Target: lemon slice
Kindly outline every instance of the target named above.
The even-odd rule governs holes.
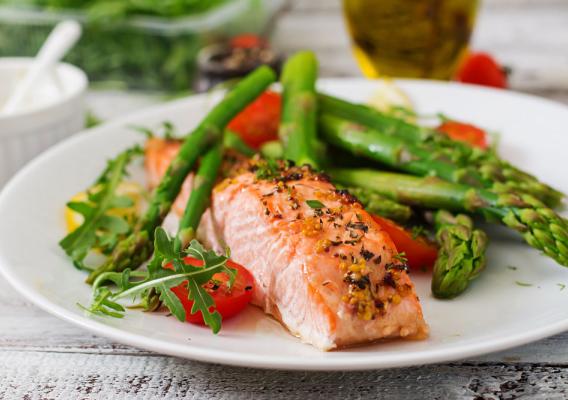
[[[117,189],[117,194],[120,196],[125,196],[131,199],[133,203],[131,206],[123,208],[116,208],[109,210],[109,215],[119,216],[121,217],[135,215],[141,212],[144,189],[138,183],[132,182],[121,182]],[[68,232],[71,232],[78,228],[84,221],[84,217],[79,213],[66,207],[65,212],[65,219]],[[83,202],[87,200],[87,196],[86,192],[79,192],[71,198],[71,202]],[[96,192],[97,187],[93,188]]]
[[[376,88],[367,103],[370,106],[382,112],[395,115],[407,119],[415,119],[412,116],[412,112],[406,112],[403,110],[413,111],[413,105],[411,100],[405,92],[390,79],[384,79],[376,80]]]

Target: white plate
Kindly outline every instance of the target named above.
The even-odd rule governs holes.
[[[430,293],[428,275],[413,274],[432,334],[426,341],[395,341],[327,353],[323,353],[291,336],[278,324],[252,307],[239,317],[225,322],[220,335],[214,336],[205,328],[180,323],[163,315],[132,311],[123,319],[102,318],[86,315],[75,303],[89,304],[90,288],[83,282],[85,275],[74,268],[56,243],[64,235],[63,204],[75,193],[86,187],[98,174],[107,158],[143,137],[127,128],[129,124],[156,126],[163,120],[170,120],[182,131],[194,126],[204,113],[211,98],[198,96],[156,107],[78,135],[51,149],[32,162],[10,182],[0,196],[0,267],[5,277],[26,297],[47,311],[94,332],[117,341],[162,353],[206,361],[253,367],[294,369],[343,370],[396,367],[453,360],[505,349],[568,330],[568,288],[561,291],[561,285],[568,284],[568,271],[529,247],[504,229],[492,227],[488,268],[464,295],[452,301],[435,300]],[[501,134],[502,155],[568,193],[566,163],[568,108],[552,102],[510,92],[453,84],[418,81],[401,81],[421,113],[443,112],[455,118],[473,122]],[[361,80],[323,80],[320,86],[329,92],[363,102],[374,91],[372,82]],[[533,284],[529,287],[517,285],[516,281]]]

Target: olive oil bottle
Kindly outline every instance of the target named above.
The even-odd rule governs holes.
[[[364,75],[369,77],[390,76],[441,79],[450,79],[453,75],[466,51],[474,24],[478,5],[478,0],[343,0],[344,15],[351,38],[354,54]]]

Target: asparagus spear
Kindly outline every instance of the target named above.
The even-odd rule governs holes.
[[[177,254],[186,248],[194,237],[202,216],[209,203],[212,189],[217,177],[223,156],[222,145],[219,143],[212,146],[203,157],[194,179],[194,184],[182,216],[180,220],[177,233],[174,242],[174,250]],[[143,294],[141,304],[146,311],[152,311],[158,308],[160,304],[159,298],[159,294],[154,287]],[[155,252],[148,266],[148,270],[153,274],[162,267],[163,259]]]
[[[466,185],[447,182],[434,177],[421,178],[407,175],[366,170],[337,169],[329,171],[333,179],[343,184],[355,185],[372,190],[401,203],[434,209],[444,209],[461,212],[476,212],[490,221],[498,221],[504,225],[521,233],[526,242],[531,246],[540,250],[563,266],[568,266],[568,221],[557,214],[542,202],[528,194],[495,193]]]
[[[434,266],[431,286],[433,294],[439,298],[453,298],[465,291],[471,280],[477,277],[484,268],[486,263],[485,253],[488,241],[487,236],[484,231],[473,228],[473,223],[470,217],[464,214],[455,215],[445,210],[438,210],[434,216],[434,224],[436,231],[436,238],[439,246],[438,257]]]
[[[316,159],[317,149],[317,136],[316,132],[317,124],[315,83],[317,78],[317,62],[314,53],[307,51],[297,53],[288,59],[283,68],[281,79],[283,87],[282,113],[279,131],[280,140],[284,143],[284,157],[299,165],[308,164],[315,168],[319,167]]]
[[[111,271],[121,271],[127,268],[134,269],[149,258],[152,252],[154,231],[162,222],[179,192],[182,184],[198,157],[212,139],[219,137],[230,120],[260,94],[275,80],[275,73],[268,67],[262,66],[250,74],[235,86],[220,103],[215,106],[192,133],[187,136],[176,157],[171,163],[162,180],[152,196],[148,209],[136,226],[133,234],[118,244],[115,250],[107,261],[88,276],[87,282],[92,283],[100,273]]]
[[[522,191],[532,195],[551,207],[555,207],[560,204],[564,196],[561,192],[541,182],[535,177],[515,167],[503,160],[492,150],[483,150],[471,147],[463,143],[451,140],[445,135],[433,129],[418,126],[401,119],[380,112],[364,105],[351,103],[328,95],[318,94],[319,109],[324,113],[359,123],[378,131],[383,135],[394,136],[405,142],[419,147],[428,154],[430,160],[440,160],[453,164],[459,168],[466,168],[470,170],[475,170],[482,179],[484,187],[500,193]]]
[[[178,231],[176,237],[176,251],[181,251],[194,239],[196,231],[202,216],[209,204],[212,189],[217,177],[222,160],[223,153],[221,144],[215,144],[203,157],[194,179],[194,182],[190,196],[188,200],[181,219],[180,219]]]
[[[483,186],[482,178],[474,168],[457,168],[451,163],[439,160],[431,153],[414,144],[392,135],[387,135],[372,129],[326,113],[321,113],[319,120],[320,132],[327,141],[354,154],[359,154],[399,170],[421,176],[428,176],[433,175],[452,182],[465,183],[477,186]]]
[[[365,105],[351,103],[345,100],[324,94],[318,92],[318,106],[323,113],[329,114],[356,122],[378,130],[388,135],[397,136],[406,140],[417,142],[422,142],[431,138],[434,133],[429,129],[408,123],[404,120],[385,114]]]
[[[412,217],[412,211],[411,207],[399,203],[368,189],[354,186],[335,185],[340,189],[346,189],[360,201],[368,212],[399,222],[406,222]]]

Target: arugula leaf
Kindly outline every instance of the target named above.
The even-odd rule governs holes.
[[[165,283],[161,283],[155,286],[156,289],[160,295],[159,298],[162,302],[179,321],[183,322],[186,318],[186,313],[184,308],[180,300],[175,293],[171,291],[169,286]]]
[[[121,305],[110,299],[112,292],[108,288],[104,287],[95,291],[94,299],[90,307],[88,309],[80,304],[77,304],[79,307],[93,314],[98,315],[104,315],[113,317],[117,318],[121,318],[124,316],[125,308]]]
[[[177,134],[175,127],[172,122],[168,121],[163,121],[158,129],[162,132],[156,132],[149,128],[143,126],[133,125],[128,125],[129,128],[142,134],[148,139],[156,137],[162,137],[166,140],[177,140],[181,138]]]
[[[93,284],[93,290],[96,291],[100,288],[102,288],[104,283],[109,282],[109,281],[113,283],[123,291],[127,290],[135,286],[137,282],[143,282],[147,277],[147,271],[132,271],[128,268],[121,272],[107,272],[102,274],[97,278]]]
[[[178,138],[174,125],[169,121],[162,121],[162,126],[164,130],[164,139],[167,140],[174,140],[178,139]]]
[[[155,136],[153,131],[149,128],[143,126],[133,125],[128,125],[127,127],[136,132],[140,133],[146,137],[146,139],[151,139]]]
[[[216,273],[223,272],[229,276],[228,286],[232,287],[236,277],[236,270],[228,267],[227,262],[229,254],[220,255],[211,250],[206,250],[198,240],[193,240],[185,251],[175,251],[175,239],[169,237],[165,230],[160,227],[155,230],[154,256],[150,262],[147,271],[136,271],[132,272],[128,269],[121,273],[111,272],[101,274],[94,283],[95,296],[92,304],[88,311],[95,314],[119,317],[123,316],[124,308],[115,301],[123,298],[136,296],[143,293],[149,294],[152,289],[158,294],[161,301],[179,321],[185,321],[186,312],[180,299],[170,290],[187,281],[188,299],[194,302],[190,313],[201,312],[205,323],[215,333],[220,332],[222,317],[215,309],[215,304],[211,294],[202,286],[211,280]],[[204,265],[199,267],[185,264],[184,257],[188,255],[202,261]],[[109,289],[100,285],[110,281],[119,287],[119,291],[111,293]],[[170,262],[174,269],[166,269],[162,267]]]
[[[139,145],[121,152],[116,158],[109,161],[106,168],[87,192],[87,200],[83,202],[68,202],[67,207],[83,216],[84,221],[77,229],[67,235],[59,243],[67,255],[71,257],[75,266],[81,269],[91,270],[84,263],[84,259],[93,248],[99,248],[106,254],[112,251],[122,237],[130,232],[132,226],[124,218],[107,214],[112,208],[132,206],[132,199],[115,194],[119,185],[126,174],[126,167],[135,156],[142,154],[142,150]]]
[[[174,247],[175,241],[171,240],[165,230],[161,228],[155,229],[155,244],[154,246],[156,254],[159,255],[165,259],[170,260],[174,259],[179,258],[179,254],[176,254]]]
[[[210,327],[215,334],[218,333],[221,327],[221,316],[215,309],[212,313],[210,310],[215,304],[212,298],[206,290],[194,280],[188,280],[188,287],[189,299],[194,301],[191,311],[192,314],[201,311],[205,324]]]

